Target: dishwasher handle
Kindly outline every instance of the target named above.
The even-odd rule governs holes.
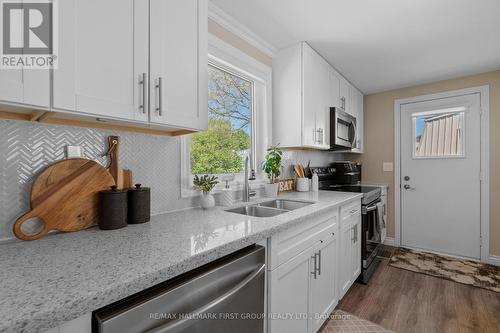
[[[192,312],[183,319],[175,321],[172,321],[154,328],[146,331],[145,333],[164,333],[177,332],[188,324],[194,319],[190,318],[200,318],[205,313],[216,306],[232,296],[237,293],[263,272],[265,268],[265,264],[262,264],[256,269],[248,276],[225,294],[217,298],[205,305],[199,308]]]

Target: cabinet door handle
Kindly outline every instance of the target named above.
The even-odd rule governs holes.
[[[321,275],[321,251],[320,249],[316,255],[315,253],[315,257],[317,254],[318,260],[318,265],[317,269],[318,275]]]
[[[314,260],[314,267],[312,272],[311,273],[314,277],[314,279],[317,279],[317,258],[316,253],[310,258]]]
[[[144,114],[146,114],[146,105],[147,87],[147,83],[146,85],[147,79],[147,73],[143,73],[141,74],[139,84],[141,88],[142,86],[141,93],[141,103],[139,107],[140,111]]]
[[[357,243],[358,239],[358,225],[357,223],[354,227],[354,243]]]
[[[156,87],[158,90],[158,106],[156,109],[156,110],[161,118],[162,114],[162,77],[159,77],[158,80]]]

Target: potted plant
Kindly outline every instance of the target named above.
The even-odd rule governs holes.
[[[207,175],[201,176],[195,175],[193,181],[194,188],[201,192],[202,192],[201,205],[203,209],[207,209],[211,208],[215,206],[215,200],[212,194],[210,193],[213,188],[219,183],[216,176],[211,176]]]
[[[275,197],[278,192],[278,185],[276,181],[280,174],[282,157],[282,151],[278,148],[279,144],[274,146],[269,147],[268,152],[265,157],[265,161],[263,165],[263,170],[266,174],[269,180],[269,184],[265,184],[265,195],[268,197]]]

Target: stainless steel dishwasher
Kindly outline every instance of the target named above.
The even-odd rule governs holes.
[[[140,332],[157,333],[172,333],[176,332],[191,333],[235,333],[252,333],[263,332],[264,324],[264,304],[265,250],[262,246],[253,245],[193,271],[105,307],[94,312],[92,317],[92,332],[107,333],[136,333]]]

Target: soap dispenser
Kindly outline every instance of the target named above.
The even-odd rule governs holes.
[[[230,179],[224,179],[225,183],[225,186],[220,193],[219,197],[220,205],[223,206],[227,207],[232,206],[234,202],[233,197],[233,192],[231,191],[229,183]]]
[[[319,188],[319,179],[317,174],[315,173],[317,172],[313,172],[312,179],[312,191],[314,192],[318,192]]]

